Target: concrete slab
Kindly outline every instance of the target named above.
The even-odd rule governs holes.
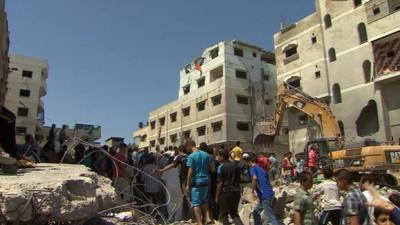
[[[96,212],[112,207],[118,204],[118,199],[109,179],[98,175],[82,165],[62,164],[43,164],[37,164],[37,167],[32,169],[19,169],[16,175],[8,175],[2,174],[0,169],[0,208],[5,218],[9,221],[32,221],[39,218],[44,218],[53,221],[73,221],[82,220],[96,214]]]

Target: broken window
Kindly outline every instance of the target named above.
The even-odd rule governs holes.
[[[197,132],[198,136],[204,136],[206,131],[206,126],[202,126],[197,128]]]
[[[197,108],[198,112],[206,110],[205,109],[206,101],[205,100],[201,102],[198,102],[197,104]]]
[[[337,61],[336,60],[336,53],[334,48],[330,48],[328,51],[329,62]]]
[[[395,52],[393,51],[394,50],[387,52],[387,56],[386,54],[387,58],[391,58],[395,56]]]
[[[243,57],[243,50],[239,48],[236,48],[235,46],[234,51],[234,55],[238,56]]]
[[[177,121],[177,112],[172,113],[170,114],[170,118],[171,122],[173,122]]]
[[[328,14],[324,16],[324,21],[325,27],[326,29],[332,26],[331,16]]]
[[[203,87],[205,84],[205,77],[202,77],[198,79],[197,82],[198,88]]]
[[[358,30],[359,40],[360,44],[364,43],[368,41],[367,33],[365,24],[364,23],[360,23],[359,25],[358,23],[357,30]]]
[[[24,70],[23,69],[22,74],[23,77],[32,78],[33,74],[33,72],[32,71]]]
[[[313,36],[312,35],[311,42],[313,44],[317,43],[317,37]]]
[[[270,99],[266,99],[265,102],[266,105],[270,105],[271,101]]]
[[[298,48],[297,44],[289,44],[289,45],[285,47],[283,51],[285,55],[285,58],[288,58],[297,54],[297,46]]]
[[[376,15],[380,13],[380,9],[377,5],[373,10],[373,14]]]
[[[163,117],[159,119],[160,126],[166,125],[165,124],[165,117]]]
[[[361,137],[362,137],[371,135],[379,131],[379,124],[377,106],[376,102],[374,100],[370,100],[367,105],[362,109],[360,114],[357,120],[356,119],[357,135]]]
[[[23,117],[27,117],[28,115],[29,109],[27,108],[19,107],[17,111],[17,115]]]
[[[17,126],[16,129],[16,134],[24,134],[24,136],[27,132],[27,128],[25,127],[21,127]]]
[[[236,78],[247,79],[247,72],[245,71],[238,70],[234,71],[236,72]]]
[[[218,132],[222,130],[222,121],[217,121],[219,122],[215,122],[211,124],[211,125],[213,132]]]
[[[249,131],[250,127],[249,126],[249,122],[237,122],[237,129],[243,131]]]
[[[142,135],[140,138],[141,143],[142,142],[145,142],[147,138],[147,135]]]
[[[369,60],[365,60],[363,63],[363,70],[365,83],[367,83],[371,81],[371,62]]]
[[[20,89],[20,96],[25,97],[29,97],[30,95],[30,90],[24,89]]]
[[[212,82],[222,77],[223,77],[223,67],[222,65],[210,71],[210,82]]]
[[[300,82],[301,78],[298,76],[294,76],[290,77],[287,81],[286,80],[287,84],[289,84],[289,88],[299,88],[301,87],[301,83]]]
[[[155,140],[151,140],[150,142],[150,146],[153,147],[155,146],[156,141]]]
[[[156,121],[151,121],[150,124],[151,129],[155,129]]]
[[[362,4],[362,0],[354,0],[354,7],[357,7],[361,5]]]
[[[345,136],[344,127],[344,125],[342,121],[338,121],[338,125],[340,130],[340,132],[343,138]]]
[[[247,104],[245,105],[249,104],[249,98],[246,96],[242,96],[238,95],[237,98],[237,103],[242,104]]]
[[[341,89],[339,84],[335,83],[333,86],[332,90],[333,92],[333,102],[336,104],[343,102],[342,101],[341,93]]]
[[[316,71],[315,74],[315,79],[317,79],[321,77],[321,72],[320,71]]]
[[[182,87],[184,95],[188,94],[190,91],[190,84],[187,85],[183,86],[185,87]]]
[[[11,68],[11,70],[16,71],[20,70],[17,68]]]
[[[191,131],[189,130],[187,130],[183,132],[183,136],[184,140],[190,139]]]
[[[162,145],[165,143],[165,137],[161,137],[163,138],[159,138],[159,144]]]
[[[218,57],[219,52],[219,48],[217,47],[213,49],[209,52],[210,54],[211,59],[213,59],[217,57]]]
[[[270,77],[270,75],[268,74],[263,74],[263,80],[265,81],[269,81]]]
[[[215,106],[221,104],[221,99],[222,95],[221,94],[211,97],[211,99],[213,106]]]
[[[174,135],[170,135],[170,141],[171,143],[175,143],[177,140],[177,134],[172,134]]]
[[[183,108],[182,111],[183,116],[185,117],[190,115],[190,105],[189,107]]]
[[[303,115],[299,116],[299,125],[303,125],[307,124],[308,120],[308,116],[306,115]]]
[[[255,57],[257,57],[257,53],[253,52],[253,57],[257,58]]]

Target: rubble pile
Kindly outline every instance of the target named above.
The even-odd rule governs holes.
[[[99,211],[118,205],[119,201],[115,190],[111,185],[111,181],[104,177],[98,175],[82,165],[60,164],[37,164],[37,168],[25,169],[20,169],[16,175],[7,175],[0,173],[0,209],[4,218],[8,221],[21,221],[26,222],[40,219],[54,221],[75,221],[84,220],[94,215]]]

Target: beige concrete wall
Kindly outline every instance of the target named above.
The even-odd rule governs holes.
[[[5,11],[5,2],[4,0],[0,0],[0,106],[4,104],[6,92],[7,90],[7,82],[9,67],[8,68],[9,60],[8,56],[9,44],[9,35],[8,26],[7,15]]]
[[[23,56],[11,55],[10,58],[10,67],[11,71],[8,77],[8,91],[6,96],[5,105],[8,108],[17,116],[16,127],[26,127],[26,133],[35,136],[37,128],[42,126],[44,122],[43,118],[40,114],[44,112],[44,105],[40,98],[46,94],[46,81],[48,74],[48,65],[47,60]],[[18,108],[28,108],[28,116],[18,116]],[[25,134],[19,133],[21,134],[17,134],[17,144],[23,144]],[[30,96],[26,97],[20,96],[20,89],[30,90]],[[30,78],[22,76],[24,70],[28,71],[32,71],[32,77]]]

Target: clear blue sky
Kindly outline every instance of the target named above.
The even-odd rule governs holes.
[[[146,120],[149,111],[177,98],[178,93],[179,69],[203,52],[205,48],[224,40],[238,39],[258,45],[267,50],[273,50],[273,34],[279,31],[280,21],[284,18],[287,23],[295,22],[314,11],[314,0],[206,0],[200,1],[178,0],[6,0],[6,10],[8,15],[11,45],[9,49],[11,53],[48,59],[49,65],[48,92],[43,99],[45,103],[45,124],[55,123],[58,125],[80,123],[102,125],[102,140],[112,136],[124,137],[127,143],[133,141],[131,134],[137,127],[138,122]]]

